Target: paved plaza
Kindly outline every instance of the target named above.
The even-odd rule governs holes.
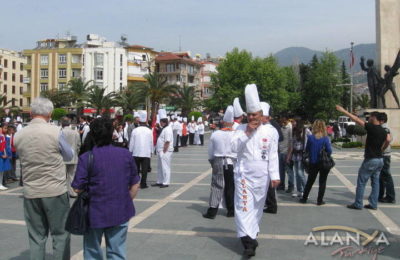
[[[234,219],[225,217],[226,211],[222,208],[215,220],[203,219],[202,214],[207,210],[211,178],[211,172],[207,158],[207,145],[181,148],[179,153],[173,153],[171,186],[163,189],[153,187],[140,191],[134,202],[137,210],[137,216],[131,219],[127,242],[128,258],[141,260],[150,259],[176,260],[181,259],[242,259],[242,245],[236,237]],[[377,259],[400,259],[400,204],[381,204],[377,211],[364,210],[358,211],[347,209],[345,206],[353,201],[358,168],[362,160],[362,150],[335,150],[336,166],[329,176],[325,198],[327,205],[316,207],[317,185],[313,187],[308,204],[299,204],[297,198],[292,198],[289,194],[278,192],[279,207],[276,215],[264,214],[256,257],[251,259],[305,260],[312,259],[373,259],[373,250],[377,247],[374,241],[369,244],[370,251],[359,255],[344,257],[330,255],[337,249],[343,247],[336,244],[332,246],[321,246],[320,232],[313,232],[318,239],[318,245],[311,244],[304,246],[305,242],[313,228],[331,225],[351,227],[371,235],[375,231],[386,236],[390,244],[389,246],[384,245]],[[20,260],[29,258],[29,250],[27,232],[24,221],[23,210],[22,188],[14,184],[9,190],[0,193],[0,259]],[[392,157],[392,171],[397,193],[400,191],[400,153],[396,151]],[[72,235],[71,250],[72,259],[82,259],[82,237]],[[152,171],[149,177],[151,183],[155,183],[156,161],[153,157],[152,164]],[[335,231],[328,231],[325,243],[329,243]],[[47,245],[51,253],[51,238]],[[352,253],[360,247],[353,245]],[[365,194],[369,194],[370,188],[368,187]],[[400,198],[397,194],[397,201],[400,202]]]

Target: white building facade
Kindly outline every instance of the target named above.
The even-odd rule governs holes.
[[[87,40],[83,45],[83,66],[82,75],[85,82],[93,79],[93,84],[101,87],[106,88],[106,93],[114,92],[118,92],[127,86],[127,77],[128,73],[127,62],[127,57],[126,50],[116,42],[108,42],[106,39],[94,34],[87,35]]]

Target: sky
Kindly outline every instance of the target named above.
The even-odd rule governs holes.
[[[103,36],[110,41],[119,41],[122,34],[126,35],[130,44],[138,44],[151,47],[158,51],[178,51],[181,42],[181,49],[204,55],[209,52],[213,57],[222,56],[236,47],[250,51],[257,56],[265,56],[288,47],[306,47],[317,50],[335,50],[348,48],[351,42],[359,43],[375,43],[375,0],[106,0],[0,0],[0,47],[19,51],[34,48],[37,40],[60,37],[69,33],[78,37],[78,42],[83,42],[87,34],[92,33]]]

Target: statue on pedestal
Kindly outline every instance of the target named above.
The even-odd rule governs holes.
[[[398,107],[400,108],[399,98],[398,97],[395,89],[396,87],[393,81],[394,77],[398,76],[399,75],[398,71],[400,67],[400,51],[399,51],[396,59],[392,67],[388,66],[390,65],[385,65],[385,67],[384,68],[386,72],[384,76],[385,84],[385,85],[380,94],[382,98],[383,109],[384,108],[386,108],[385,96],[386,92],[390,90],[396,102]]]

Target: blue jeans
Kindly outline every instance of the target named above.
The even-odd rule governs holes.
[[[379,176],[383,166],[383,158],[374,158],[370,159],[364,159],[364,160],[360,168],[358,173],[356,193],[356,197],[355,201],[354,206],[358,208],[363,208],[363,198],[366,184],[370,178],[371,180],[371,185],[372,189],[370,195],[368,199],[369,203],[373,208],[377,208],[377,205],[379,193]]]
[[[281,183],[280,186],[284,188],[285,186],[285,178],[287,172],[288,178],[288,188],[294,188],[294,177],[293,168],[289,165],[288,165],[286,161],[287,153],[279,153],[279,163],[280,179]]]
[[[302,161],[295,161],[292,163],[294,163],[293,167],[295,178],[296,176],[296,184],[297,192],[301,192],[300,193],[304,192],[304,189],[306,182],[303,165],[302,166]]]
[[[121,260],[126,259],[126,241],[128,226],[129,221],[125,223],[120,225],[107,228],[90,228],[88,233],[84,235],[84,260],[98,260],[103,259],[103,254],[101,246],[101,240],[104,233],[106,245],[106,254],[108,260]]]

